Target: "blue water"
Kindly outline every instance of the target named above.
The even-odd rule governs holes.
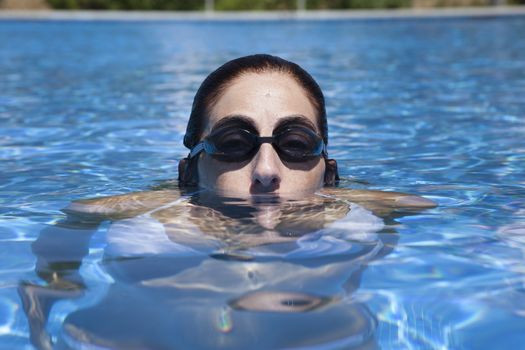
[[[385,222],[387,231],[395,231],[397,241],[389,253],[366,262],[355,287],[343,292],[345,270],[326,270],[332,284],[314,284],[317,294],[344,295],[341,308],[330,302],[322,310],[294,314],[285,320],[262,315],[244,335],[235,335],[237,324],[231,325],[231,309],[213,309],[220,321],[223,346],[229,348],[227,335],[242,344],[250,335],[268,347],[287,348],[287,331],[291,339],[297,335],[293,324],[303,325],[303,345],[315,348],[347,348],[369,338],[368,348],[397,349],[521,349],[525,339],[525,38],[525,17],[508,18],[350,21],[186,22],[42,22],[0,21],[0,349],[30,348],[29,323],[17,291],[22,281],[45,286],[35,271],[36,258],[30,247],[42,231],[65,217],[60,210],[76,199],[141,191],[176,177],[176,162],[187,153],[181,143],[193,96],[201,81],[210,71],[231,58],[257,52],[273,53],[301,64],[318,80],[326,95],[330,129],[329,153],[338,160],[344,187],[402,191],[426,196],[440,204],[437,208]],[[100,263],[106,247],[107,222],[98,228],[89,245],[90,250],[80,270],[88,288],[82,298],[63,300],[54,305],[46,327],[53,340],[60,338],[63,321],[69,314],[71,324],[97,324],[94,304],[107,305],[102,319],[118,325],[119,295],[131,295],[128,302],[138,306],[135,315],[123,311],[122,315],[147,319],[186,299],[168,298],[166,293],[148,300],[125,283],[115,282]],[[146,329],[159,348],[173,347],[179,339],[164,333],[192,323],[191,307],[178,318],[162,320],[152,326],[130,325],[130,334],[116,334],[114,342]],[[362,337],[319,336],[314,333],[347,327]],[[306,261],[299,271],[315,273],[323,266],[310,267]],[[272,259],[276,273],[286,270],[286,254],[281,265]],[[190,302],[203,304],[214,299],[197,298]],[[240,326],[252,322],[247,311]],[[181,337],[182,348],[191,341]],[[318,327],[310,328],[309,317]],[[249,266],[241,260],[239,269]]]

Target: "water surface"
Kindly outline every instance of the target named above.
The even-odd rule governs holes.
[[[176,22],[0,22],[0,231],[0,348],[30,348],[29,323],[17,291],[22,282],[43,286],[47,283],[35,270],[37,259],[30,244],[66,217],[60,210],[76,199],[141,191],[176,177],[176,162],[187,153],[181,143],[193,96],[202,79],[214,68],[233,57],[259,52],[276,54],[301,64],[318,80],[326,95],[330,127],[329,154],[338,160],[344,187],[403,191],[427,196],[440,204],[436,209],[391,218],[374,215],[384,226],[358,236],[348,221],[334,227],[301,228],[294,239],[257,249],[221,253],[221,239],[198,250],[202,255],[182,251],[169,265],[150,256],[129,270],[138,274],[125,279],[102,262],[109,249],[109,221],[98,226],[88,243],[89,251],[78,273],[87,287],[82,296],[56,302],[50,313],[46,332],[63,347],[78,347],[82,333],[97,334],[110,347],[141,346],[164,348],[201,339],[200,347],[242,348],[251,339],[265,339],[259,346],[269,348],[311,347],[316,348],[346,348],[361,345],[386,349],[466,349],[519,348],[525,339],[525,270],[523,266],[525,247],[525,149],[523,141],[525,130],[525,17],[510,18],[354,21]],[[249,271],[267,269],[266,277],[244,292],[206,289],[186,295],[180,284],[176,294],[168,277],[188,277],[180,272],[199,271],[183,281],[190,284]],[[264,312],[252,306],[259,300],[277,301],[284,309],[295,301],[294,312]],[[196,337],[187,338],[186,326],[197,320],[196,307],[203,309],[202,328],[191,328]],[[355,246],[337,253],[331,237]],[[164,273],[148,285],[138,284],[156,271]],[[288,273],[307,284],[292,286]],[[244,283],[231,277],[231,285],[220,279],[227,287]],[[262,288],[281,281],[286,288]],[[301,237],[310,237],[312,243],[301,246]],[[165,336],[177,328],[181,338]],[[391,247],[381,254],[374,250],[376,246]],[[379,244],[384,237],[396,237],[393,242]],[[132,266],[133,258],[115,265]],[[166,313],[169,305],[181,315]],[[161,266],[175,266],[173,271],[162,271]],[[317,271],[328,271],[323,282]]]

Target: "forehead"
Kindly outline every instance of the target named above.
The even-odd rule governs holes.
[[[305,90],[289,74],[277,72],[265,72],[263,73],[246,73],[235,79],[230,83],[210,110],[210,118],[206,129],[209,132],[217,122],[226,117],[234,115],[242,115],[251,120],[259,132],[271,134],[271,132],[281,119],[294,115],[302,115],[317,128],[316,111]]]

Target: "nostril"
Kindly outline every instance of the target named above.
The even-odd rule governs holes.
[[[257,177],[253,180],[251,188],[251,192],[253,193],[270,192],[276,191],[279,187],[280,185],[280,181],[279,177],[275,176],[269,177],[264,177],[260,176],[262,177]]]

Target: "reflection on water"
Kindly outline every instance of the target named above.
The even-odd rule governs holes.
[[[66,343],[81,340],[125,344],[126,340],[85,326],[91,309],[93,323],[144,322],[129,331],[137,342],[146,334],[164,344],[190,344],[181,330],[184,323],[193,324],[199,315],[214,320],[213,332],[225,331],[224,340],[239,339],[240,316],[246,325],[263,312],[240,310],[274,292],[285,293],[284,304],[314,310],[292,313],[263,313],[305,320],[339,303],[367,303],[354,318],[377,319],[374,337],[382,349],[494,349],[521,349],[525,341],[525,245],[523,230],[525,223],[525,151],[523,137],[525,118],[525,17],[513,18],[353,21],[101,22],[0,21],[0,131],[0,275],[0,349],[30,348],[28,322],[17,290],[18,286],[31,321],[33,343],[48,344],[46,332]],[[301,64],[318,80],[327,98],[331,157],[338,160],[340,175],[363,183],[341,181],[341,187],[391,190],[428,195],[440,203],[437,209],[392,220],[394,213],[367,206],[386,226],[378,231],[357,229],[359,215],[343,219],[355,210],[341,205],[342,216],[320,229],[304,227],[301,219],[287,228],[295,237],[287,241],[274,205],[258,212],[258,225],[249,220],[228,222],[228,214],[190,204],[164,211],[173,216],[171,225],[132,210],[125,216],[112,215],[110,223],[65,221],[60,209],[75,199],[140,191],[158,181],[176,178],[176,161],[188,153],[181,143],[195,90],[210,70],[232,58],[257,52],[274,53]],[[249,273],[257,287],[243,289],[226,298],[225,281],[218,281],[214,307],[174,318],[181,324],[156,322],[169,311],[198,306],[195,302],[169,308],[164,302],[170,283],[189,286],[182,273],[194,273],[204,261],[250,273],[250,266],[279,268],[272,278],[289,274],[284,266],[292,266],[299,274],[297,285],[284,290],[257,289],[268,284],[267,276]],[[383,247],[366,266],[365,270],[349,279],[324,276],[327,289],[300,286],[300,271],[321,274],[322,267],[357,259],[369,247],[367,241],[395,247],[392,252]],[[175,220],[180,217],[199,217],[196,212],[220,218],[203,235],[197,222]],[[118,297],[134,299],[135,307],[118,304]],[[271,332],[286,332],[285,321],[277,322]],[[263,331],[244,335],[270,342]],[[324,333],[305,329],[309,341]],[[220,225],[240,233],[228,238]],[[98,312],[106,306],[110,316],[104,321]],[[307,306],[302,294],[317,298]],[[155,305],[154,289],[163,295]],[[203,281],[211,296],[211,279]],[[225,268],[224,275],[241,278]],[[157,327],[146,321],[150,314]],[[347,335],[330,339],[355,339]],[[280,238],[280,243],[262,244]],[[348,239],[349,228],[356,229]]]
[[[376,320],[365,303],[352,297],[359,285],[362,272],[370,262],[379,259],[390,252],[397,239],[397,234],[384,230],[384,220],[364,207],[339,198],[332,191],[330,195],[315,195],[299,200],[287,200],[266,196],[245,199],[221,197],[205,192],[178,198],[134,216],[113,220],[105,234],[107,243],[104,256],[100,263],[113,282],[91,305],[67,315],[60,334],[56,335],[60,348],[119,348],[123,349],[168,348],[204,349],[209,348],[252,349],[321,347],[370,349],[376,347],[374,339]],[[76,298],[87,292],[79,270],[81,258],[87,253],[87,242],[99,224],[92,217],[70,218],[43,231],[33,248],[38,259],[37,272],[49,283],[47,288],[26,284],[20,288],[33,333],[33,341],[43,349],[52,345],[44,329],[51,308],[58,300]],[[55,249],[56,239],[69,245],[66,249]]]

